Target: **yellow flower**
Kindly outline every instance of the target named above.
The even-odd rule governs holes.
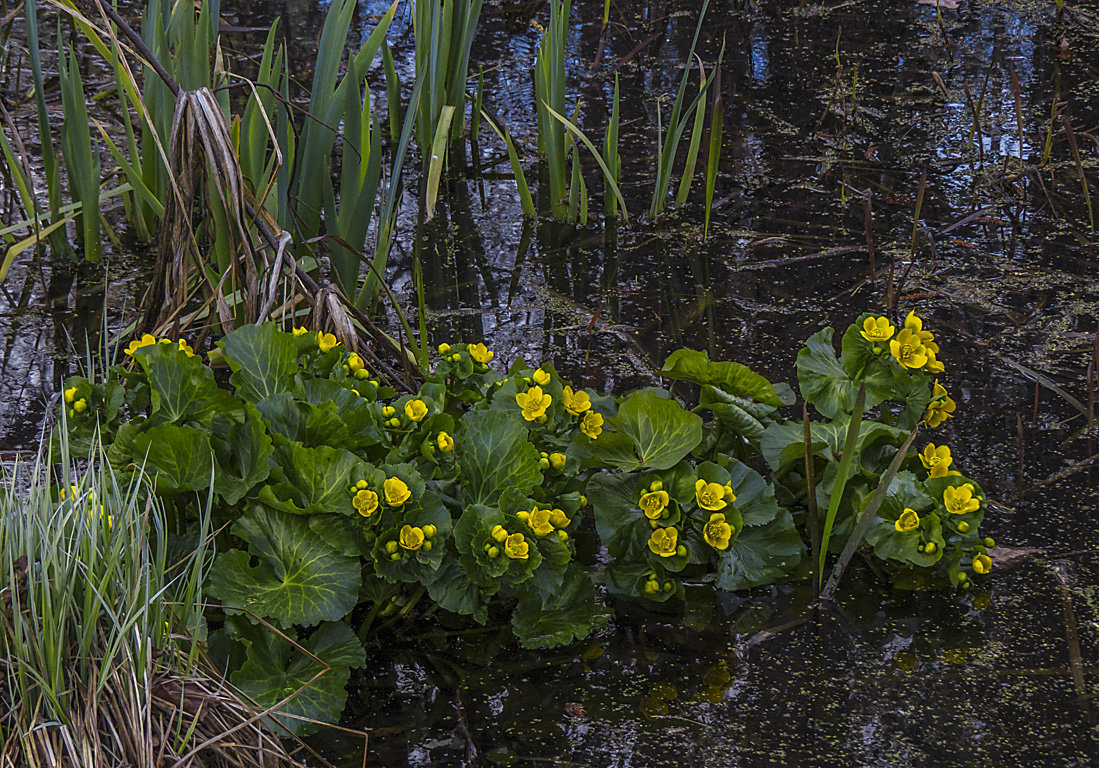
[[[185,353],[189,357],[193,357],[194,353],[193,348],[183,339],[178,339],[178,346],[179,350]]]
[[[365,368],[364,360],[356,353],[351,353],[348,359],[348,367],[352,373],[354,373]]]
[[[131,341],[124,352],[127,355],[132,356],[139,349],[156,344],[157,342],[156,338],[150,334],[144,334],[140,339],[136,339]]]
[[[966,483],[958,487],[949,486],[944,491],[944,501],[947,511],[951,514],[962,515],[979,510],[981,501],[973,495],[975,488],[971,483]]]
[[[949,468],[952,462],[952,458],[949,446],[944,445],[936,447],[933,443],[929,443],[920,455],[920,459],[925,468],[929,470],[929,475],[932,479],[947,476]]]
[[[425,539],[424,530],[419,527],[415,527],[405,524],[399,534],[399,543],[401,547],[407,550],[414,551],[419,549],[423,546]]]
[[[918,369],[926,365],[928,361],[927,351],[921,340],[919,333],[909,328],[905,328],[900,331],[896,338],[890,341],[890,352],[904,368]]]
[[[972,561],[972,566],[975,573],[983,575],[990,572],[992,565],[991,558],[986,554],[977,554]]]
[[[413,422],[418,422],[424,419],[428,412],[428,408],[425,402],[419,399],[414,399],[405,403],[404,410],[406,416]]]
[[[732,528],[726,521],[725,515],[721,513],[715,513],[710,516],[709,520],[704,527],[704,539],[709,545],[718,550],[724,550],[729,547],[732,534]]]
[[[316,342],[322,353],[326,353],[333,349],[340,344],[334,334],[318,331],[316,334]]]
[[[696,493],[696,499],[698,506],[709,511],[718,511],[724,509],[728,503],[725,499],[726,488],[718,483],[707,483],[704,479],[700,479],[695,483]]]
[[[597,439],[603,430],[604,418],[601,414],[594,411],[588,411],[584,416],[581,425],[581,431],[591,439]]]
[[[527,518],[527,523],[531,530],[538,536],[545,536],[553,531],[554,527],[550,520],[551,511],[548,509],[539,509],[536,505],[532,510]]]
[[[567,528],[571,523],[571,519],[566,516],[563,510],[556,508],[550,512],[549,519],[550,523],[557,528],[562,529]]]
[[[401,506],[410,498],[411,494],[407,485],[402,479],[395,477],[385,479],[383,486],[384,494],[386,503],[392,507]]]
[[[534,383],[540,386],[544,386],[550,382],[551,378],[550,374],[542,369],[540,368],[533,372],[532,377]]]
[[[930,428],[935,428],[948,418],[952,416],[956,409],[956,403],[947,394],[946,389],[935,380],[933,387],[933,395],[924,417],[925,424]]]
[[[454,440],[447,432],[440,432],[436,440],[438,448],[442,453],[450,453],[454,447]]]
[[[526,542],[522,533],[515,533],[507,536],[503,544],[503,548],[506,555],[511,559],[527,560],[529,556],[529,544]]]
[[[492,360],[495,354],[487,348],[483,342],[468,346],[468,350],[472,358],[479,363],[486,364]]]
[[[888,318],[882,316],[877,317],[869,317],[864,320],[863,328],[860,332],[863,338],[871,342],[883,342],[891,339],[895,332],[895,328]]]
[[[656,520],[660,518],[662,513],[669,503],[669,495],[666,491],[661,490],[653,492],[645,493],[640,500],[640,507],[646,517],[652,520]]]
[[[574,392],[571,386],[565,386],[563,392],[562,401],[567,412],[573,415],[580,415],[591,408],[591,403],[589,393],[582,391]]]
[[[920,520],[916,512],[909,508],[905,508],[897,520],[894,525],[897,532],[906,533],[919,529],[920,525]]]
[[[522,414],[525,420],[530,421],[534,421],[544,414],[552,402],[552,397],[548,394],[544,394],[540,386],[535,386],[526,392],[516,393],[515,400],[522,410]]]
[[[307,328],[294,326],[292,329],[293,336],[302,336],[306,335],[310,332]]]
[[[563,469],[567,461],[567,458],[565,454],[558,452],[554,452],[549,455],[548,460],[550,464],[555,470],[560,471]]]
[[[923,333],[922,323],[922,319],[915,315],[914,310],[910,311],[905,320],[904,328],[913,331],[918,334]]]
[[[68,404],[72,404],[75,400],[75,395],[77,391],[77,387],[72,387],[64,390],[64,401]]]
[[[356,492],[352,500],[353,507],[364,517],[368,518],[372,516],[379,506],[379,497],[375,491],[362,489]]]
[[[451,347],[448,343],[443,342],[438,345],[438,351],[440,355],[444,355],[448,353]]]
[[[673,527],[666,528],[658,528],[653,531],[648,541],[648,546],[651,551],[661,557],[671,557],[676,554],[678,533],[677,529]]]

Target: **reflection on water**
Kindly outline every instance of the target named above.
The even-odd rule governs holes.
[[[665,616],[622,604],[605,632],[573,647],[536,653],[515,649],[505,623],[467,634],[437,616],[373,647],[371,667],[354,682],[355,712],[347,725],[371,730],[368,765],[771,766],[1093,765],[1099,758],[1094,696],[1099,689],[1099,485],[1093,468],[1065,471],[1099,451],[1077,408],[1026,371],[1035,370],[1086,405],[1085,374],[1099,314],[1098,246],[1057,110],[1072,119],[1096,201],[1099,107],[1099,3],[1083,0],[1058,20],[1052,1],[972,2],[942,13],[917,2],[850,0],[827,3],[713,2],[698,50],[709,66],[724,40],[725,129],[710,239],[702,241],[699,187],[686,211],[640,227],[524,225],[503,149],[485,130],[479,145],[482,179],[473,178],[468,147],[451,155],[451,177],[436,220],[421,226],[410,194],[389,277],[412,307],[414,262],[422,269],[434,340],[486,339],[502,363],[548,360],[581,384],[614,391],[655,382],[651,369],[679,345],[707,349],[712,358],[740,360],[779,380],[792,381],[796,346],[824,323],[843,326],[866,308],[883,309],[891,292],[902,312],[917,306],[936,331],[959,414],[937,433],[998,505],[985,521],[997,541],[1042,551],[994,574],[987,591],[959,596],[884,591],[868,573],[854,579],[837,612],[809,618],[803,585],[783,586],[744,596],[693,589],[681,615]],[[615,72],[622,85],[624,192],[636,215],[648,206],[658,100],[673,92],[695,27],[695,0],[616,0],[606,40],[601,39],[602,0],[576,0],[573,9],[569,92],[579,97],[581,127],[600,140]],[[70,272],[46,265],[48,297],[27,267],[6,282],[0,304],[0,373],[6,392],[0,436],[25,445],[58,374],[49,350],[67,350],[73,313],[94,319],[98,299],[79,309]],[[484,72],[486,104],[509,128],[528,159],[536,146],[531,69],[543,2],[488,1],[470,70]],[[236,25],[263,26],[279,16],[300,45],[289,48],[303,83],[322,15],[312,2],[240,3],[227,13]],[[413,43],[407,9],[394,24],[390,39],[407,87]],[[323,738],[326,752],[360,765],[362,743],[334,733]],[[388,2],[362,1],[355,28],[366,31]],[[913,236],[916,197],[925,171],[927,188]],[[599,189],[597,170],[587,163],[588,184]]]

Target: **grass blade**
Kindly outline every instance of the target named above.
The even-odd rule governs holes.
[[[444,105],[441,111],[434,138],[431,147],[430,163],[428,169],[425,196],[426,221],[430,221],[434,217],[435,207],[442,171],[445,164],[446,148],[449,136],[451,122],[456,109],[450,105]]]
[[[855,455],[865,404],[866,395],[865,386],[860,385],[848,426],[842,455],[838,466],[837,477],[831,492],[819,549],[818,561],[816,565],[817,587],[819,591],[823,580],[824,566],[828,551],[832,530],[839,508]]]

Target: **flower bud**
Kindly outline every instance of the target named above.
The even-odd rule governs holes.
[[[356,482],[356,488],[360,490],[364,490],[368,488],[368,483],[364,480],[360,480]]]
[[[676,555],[680,557],[684,557],[687,555],[687,551],[686,546],[680,545],[676,547]]]
[[[669,580],[669,581],[664,582],[662,588],[665,593],[671,593],[675,588],[674,582]]]
[[[391,553],[390,556],[391,561],[397,561],[401,559],[401,553],[398,551]]]
[[[543,414],[537,418],[537,423],[542,424],[543,424],[547,423],[548,419],[548,417],[544,414]]]
[[[425,540],[421,547],[422,551],[430,551],[432,548],[432,542],[429,540]]]
[[[651,519],[647,522],[649,522],[650,526],[652,529],[656,529],[659,525],[657,520],[653,520]]]
[[[77,413],[84,413],[87,409],[87,403],[85,399],[81,398],[74,403],[73,408]]]
[[[455,353],[450,356],[450,360],[453,362],[460,362],[461,358],[461,357],[460,353]]]
[[[654,479],[650,484],[649,488],[651,492],[655,492],[659,491],[663,489],[663,482],[659,479]]]
[[[525,522],[529,519],[530,515],[530,511],[520,511],[515,515],[520,521]]]
[[[995,547],[995,540],[989,537],[982,540],[985,547],[990,549]]]
[[[492,546],[487,550],[488,557],[495,559],[494,558],[498,557],[500,551],[498,547]]]
[[[970,527],[969,523],[963,520],[958,523],[958,530],[962,533],[967,533]]]
[[[508,537],[508,531],[503,526],[498,524],[499,525],[494,526],[490,534],[493,540],[499,543],[503,543]]]
[[[365,368],[357,370],[354,374],[355,379],[360,380],[366,380],[369,376],[369,372]]]
[[[438,345],[438,352],[442,355],[446,355],[450,350],[450,345],[444,342]]]
[[[541,458],[539,461],[539,466],[541,470],[546,470],[550,467],[550,463],[548,458]]]
[[[398,543],[395,541],[390,541],[385,544],[385,549],[387,553],[392,554],[397,552],[399,547]]]
[[[437,526],[429,524],[422,527],[422,529],[425,539],[431,539],[435,537],[437,533]]]
[[[557,536],[560,542],[565,542],[568,540],[569,536],[567,532],[563,530],[557,530]]]
[[[933,542],[928,541],[923,549],[926,554],[934,554],[937,550],[937,545]]]

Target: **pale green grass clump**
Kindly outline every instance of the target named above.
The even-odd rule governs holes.
[[[202,651],[202,581],[209,562],[205,529],[189,537],[169,534],[165,515],[141,480],[122,482],[99,450],[86,468],[74,469],[63,440],[60,448],[42,448],[36,463],[0,471],[0,702],[0,767],[17,768],[24,766],[273,766],[291,763],[279,741],[259,727],[259,716],[213,675]]]

